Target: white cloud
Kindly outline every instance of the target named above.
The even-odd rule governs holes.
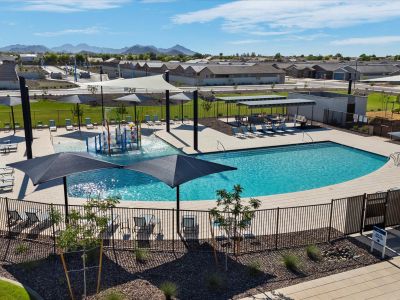
[[[238,0],[231,2],[218,5],[212,8],[175,15],[172,19],[174,23],[179,24],[204,23],[220,19],[224,21],[222,27],[225,31],[233,32],[248,31],[265,31],[265,28],[287,30],[300,30],[330,28],[337,28],[373,22],[378,22],[400,17],[400,1],[386,0],[354,0],[350,1],[336,0],[310,0],[302,1],[280,0]]]
[[[130,2],[130,0],[24,0],[18,2],[20,6],[19,9],[30,11],[37,11],[56,12],[65,13],[81,11],[94,10],[102,10],[115,8],[120,6],[125,3]]]
[[[240,40],[234,41],[230,41],[229,44],[236,45],[241,45],[254,44],[264,42],[264,40],[250,39],[246,39],[248,40]]]
[[[141,0],[140,3],[148,4],[151,3],[163,3],[174,2],[177,0]]]
[[[93,26],[95,27],[91,27],[79,29],[67,29],[59,31],[55,31],[41,32],[35,33],[36,36],[49,37],[54,37],[68,35],[72,35],[70,34],[77,35],[88,35],[97,34],[101,32],[103,28],[97,27]]]
[[[333,45],[347,46],[358,45],[378,45],[396,43],[400,43],[400,36],[376,36],[374,37],[350,38],[339,40],[335,40],[330,43]]]
[[[286,35],[292,33],[292,31],[252,31],[254,32],[249,32],[249,34],[260,36],[275,36]]]

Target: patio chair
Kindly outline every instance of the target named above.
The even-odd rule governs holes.
[[[193,235],[198,235],[199,227],[196,216],[190,215],[186,215],[188,216],[183,216],[182,222],[181,224],[181,228],[184,235],[188,235],[193,237]]]
[[[264,134],[263,134],[257,130],[255,125],[251,125],[250,128],[251,134],[252,132],[255,136],[260,137],[265,137]]]
[[[269,129],[266,125],[261,125],[261,130],[264,135],[273,136],[274,134],[274,132]]]
[[[283,132],[291,133],[291,134],[295,133],[296,130],[289,128],[286,126],[286,123],[283,123],[279,126],[278,127],[279,129],[285,131]]]
[[[191,122],[190,121],[188,117],[189,116],[184,116],[183,121],[185,123]]]
[[[38,121],[36,127],[36,129],[41,130],[43,129],[43,122],[42,121]]]
[[[139,216],[137,217],[133,217],[134,221],[134,231],[137,233],[146,233],[150,234],[153,232],[154,226],[154,225],[150,220],[146,219],[147,218],[143,216]]]
[[[232,128],[232,132],[233,136],[237,137],[238,138],[244,139],[247,137],[244,134],[239,132],[238,129],[239,128],[233,127]]]
[[[154,122],[152,121],[150,116],[149,115],[145,115],[145,123],[149,126],[153,126],[154,124]]]
[[[4,124],[4,129],[8,131],[12,130],[11,129],[11,126],[9,122],[5,123]]]
[[[73,130],[73,126],[71,120],[72,119],[65,119],[65,126],[67,131],[71,131]]]
[[[298,123],[300,123],[300,126],[303,127],[307,124],[307,118],[305,116],[299,115],[295,115],[295,124]]]
[[[154,120],[154,124],[157,125],[162,125],[162,122],[159,120],[158,115],[154,115],[153,120]]]
[[[48,213],[44,213],[39,211],[35,211],[31,210],[33,211],[26,211],[25,213],[28,219],[27,222],[29,224],[33,224],[38,223],[43,224],[44,227],[49,221],[50,223],[50,216]]]
[[[15,129],[17,130],[21,128],[21,127],[19,122],[16,122],[15,125]]]
[[[14,168],[8,167],[0,167],[0,176],[12,175],[14,172]]]
[[[87,117],[86,119],[85,117],[85,124],[87,129],[94,129],[94,126],[91,121],[91,118]]]
[[[132,116],[126,116],[126,121],[128,124],[134,122],[132,120]]]
[[[249,132],[246,126],[241,126],[240,128],[245,136],[247,137],[254,138],[257,136],[251,132]]]
[[[57,131],[57,128],[54,120],[49,120],[49,130],[51,131],[55,131],[53,132]]]
[[[279,134],[283,134],[286,132],[282,130],[275,126],[275,124],[270,125],[272,126],[272,131]]]
[[[8,175],[4,175],[0,176],[0,182],[11,181],[15,180],[14,179],[14,176],[9,174]]]
[[[14,180],[9,180],[5,181],[0,181],[0,191],[4,192],[8,191],[12,191],[14,186]]]
[[[10,210],[8,211],[8,215],[9,225],[11,226],[15,225],[21,221],[23,222],[27,222],[28,220],[28,218],[26,214],[24,213],[20,213],[16,210]]]

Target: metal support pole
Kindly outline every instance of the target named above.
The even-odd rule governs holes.
[[[193,93],[193,118],[194,126],[193,124],[194,136],[194,141],[193,146],[196,151],[198,150],[198,92],[196,89]]]
[[[279,219],[280,209],[281,208],[277,207],[276,225],[276,232],[275,245],[275,249],[278,249],[278,244],[279,228]]]
[[[311,119],[311,127],[313,124],[313,119],[314,109],[314,105],[312,105]]]
[[[183,105],[183,101],[181,101],[181,122],[183,125],[184,119],[184,115],[183,110],[184,106]]]
[[[166,131],[169,132],[170,132],[170,105],[169,90],[166,90]],[[169,82],[169,70],[165,71],[165,79],[168,83]]]
[[[332,225],[333,209],[333,199],[331,202],[330,214],[329,225],[328,231],[329,229],[328,236],[328,242],[330,242],[331,237]]]
[[[65,205],[65,220],[68,225],[69,223],[69,219],[68,214],[69,216],[68,209],[68,195],[67,184],[67,180],[65,176],[63,178],[64,193]]]
[[[81,125],[80,114],[80,110],[79,103],[77,103],[77,108],[78,122],[78,126],[80,132],[81,130]]]
[[[14,134],[15,136],[16,131],[15,124],[15,120],[13,106],[9,107],[11,108],[12,120]]]
[[[228,102],[226,102],[226,122],[229,123],[228,121],[228,117],[229,111]]]
[[[105,117],[104,102],[103,90],[103,86],[100,86],[101,92],[101,98],[102,114],[102,124],[104,124]],[[103,73],[103,68],[104,67],[100,66],[100,80],[102,83]]]
[[[32,159],[33,155],[32,154],[32,144],[33,138],[32,127],[30,109],[29,94],[29,90],[26,84],[25,78],[20,76],[19,78],[22,106],[23,113],[24,127],[25,135],[26,149],[26,153],[27,159]]]

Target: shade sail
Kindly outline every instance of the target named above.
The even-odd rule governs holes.
[[[235,102],[246,101],[275,100],[284,99],[288,98],[286,96],[278,95],[252,95],[248,96],[240,96],[220,97],[216,97],[217,100],[219,100],[227,102]]]
[[[17,169],[27,174],[32,181],[34,185],[43,183],[77,173],[100,169],[111,168],[119,168],[121,166],[94,158],[87,153],[71,152],[67,152],[63,153],[58,153],[32,159],[9,164],[7,165]]]
[[[22,104],[21,99],[20,97],[12,96],[0,96],[0,105],[3,105],[11,107]],[[30,100],[29,102],[33,103],[34,102],[38,102],[35,100]]]
[[[130,94],[128,95],[114,99],[114,101],[124,102],[128,102],[139,103],[150,100],[151,98],[147,96],[140,94]]]
[[[244,101],[238,102],[238,105],[242,106],[246,106],[250,108],[272,107],[304,106],[311,105],[315,105],[316,103],[315,101],[306,99],[285,99],[281,100],[273,100],[251,101]]]
[[[91,99],[86,95],[67,95],[69,96],[65,96],[58,99],[60,102],[76,104],[82,104],[87,103],[90,101],[95,101],[95,99]]]
[[[169,97],[169,99],[174,101],[177,102],[187,102],[192,100],[192,99],[189,95],[188,93],[179,93],[174,95],[173,95]]]
[[[91,82],[86,84],[89,86],[100,86],[114,88],[126,88],[133,89],[137,92],[144,92],[148,93],[157,92],[159,93],[168,90],[171,92],[182,92],[182,90],[174,86],[166,81],[163,77],[163,75],[157,75],[153,76],[149,76],[136,78],[126,79],[121,79],[123,78],[113,80],[97,82]]]
[[[156,178],[162,181],[173,188],[191,180],[208,175],[225,171],[236,170],[236,168],[203,160],[188,156],[180,155],[172,155],[139,162],[124,168],[147,174]]]

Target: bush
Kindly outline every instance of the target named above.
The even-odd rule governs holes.
[[[300,258],[297,256],[293,254],[285,254],[287,255],[283,255],[283,262],[287,269],[293,272],[298,272],[300,271],[301,263]]]
[[[112,290],[107,293],[100,299],[105,300],[121,300],[125,299],[124,295],[118,291]]]
[[[255,277],[261,275],[262,271],[261,270],[261,263],[258,261],[253,261],[248,264],[247,265],[249,273],[249,275]]]
[[[168,281],[164,281],[166,282],[161,283],[160,287],[159,287],[160,289],[164,294],[166,298],[167,299],[171,299],[177,295],[177,289],[178,289],[176,284],[172,282]]]
[[[140,248],[136,248],[134,252],[135,254],[136,261],[143,263],[144,263],[148,260],[149,256],[149,253],[147,249]]]
[[[15,254],[19,255],[27,252],[29,249],[28,245],[22,244],[18,244],[15,249]]]
[[[319,248],[317,246],[313,245],[309,245],[306,249],[307,256],[312,260],[315,261],[319,261],[321,258],[321,252]]]
[[[207,279],[207,285],[210,290],[219,290],[223,288],[225,283],[223,277],[218,273],[214,273],[210,275],[209,275]]]

